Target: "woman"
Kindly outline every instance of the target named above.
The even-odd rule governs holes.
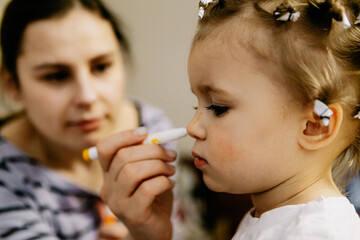
[[[113,17],[100,0],[12,0],[5,10],[1,28],[2,65],[1,76],[4,90],[11,99],[22,103],[25,110],[2,121],[0,140],[0,239],[108,239],[121,239],[128,235],[127,229],[120,224],[104,224],[107,212],[99,194],[103,181],[101,168],[98,162],[86,163],[80,158],[82,150],[95,144],[100,140],[116,132],[145,126],[150,133],[171,127],[170,122],[161,110],[124,96],[125,74],[126,76],[125,62],[129,55],[129,46],[123,33],[116,23]],[[175,152],[160,150],[169,154],[173,160],[176,156]],[[170,169],[167,174],[174,175],[174,169]]]

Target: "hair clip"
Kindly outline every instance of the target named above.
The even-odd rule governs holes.
[[[218,2],[218,0],[200,0],[199,5],[199,10],[198,15],[201,20],[204,17],[206,9],[209,5],[213,3]]]
[[[360,12],[359,15],[358,15],[354,24],[356,25],[360,24]]]
[[[315,101],[314,108],[314,112],[319,116],[322,121],[324,126],[328,126],[330,121],[330,117],[333,115],[333,111],[325,104],[319,100],[317,98]]]
[[[273,14],[276,20],[288,22],[291,21],[296,22],[299,18],[301,14],[292,7],[288,2],[289,1],[284,1],[281,5],[277,7]]]
[[[355,117],[353,118],[360,119],[360,110],[357,114],[358,115],[353,116]]]
[[[345,12],[346,11],[343,11],[342,16],[342,22],[344,29],[347,29],[351,27],[351,24]],[[356,25],[356,22],[355,23]]]
[[[355,107],[355,112],[354,110],[355,113],[354,118],[356,119],[360,119],[360,105],[359,105]]]
[[[202,19],[204,15],[205,11],[204,7],[200,6],[198,14],[199,18]]]
[[[301,14],[299,13],[301,12],[297,12],[293,13],[294,12],[288,12],[282,15],[281,14],[280,12],[276,11],[275,10],[274,15],[276,20],[283,21],[287,21],[285,22],[291,21],[296,22],[299,18]]]

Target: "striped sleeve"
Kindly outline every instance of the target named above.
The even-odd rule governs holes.
[[[3,165],[0,169],[0,239],[5,240],[23,240],[34,239],[53,240],[58,239],[49,225],[44,222],[38,212],[34,210],[34,203],[32,200],[33,197],[31,193],[19,188],[19,179],[8,171]]]

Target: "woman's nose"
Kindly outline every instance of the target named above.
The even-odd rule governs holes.
[[[77,79],[76,82],[76,86],[77,84],[76,90],[74,94],[76,104],[79,106],[84,107],[89,106],[94,102],[96,101],[97,97],[97,90],[95,85],[93,81],[90,76],[84,76],[82,77]]]
[[[204,140],[206,137],[206,131],[201,121],[203,116],[203,112],[199,112],[197,111],[191,121],[187,124],[186,128],[189,135],[191,137],[197,140]]]

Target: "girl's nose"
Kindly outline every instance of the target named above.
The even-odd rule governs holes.
[[[204,140],[206,137],[206,133],[205,129],[202,124],[202,118],[203,112],[199,112],[197,111],[191,121],[188,123],[186,128],[189,135],[190,136],[195,139],[198,140]]]

